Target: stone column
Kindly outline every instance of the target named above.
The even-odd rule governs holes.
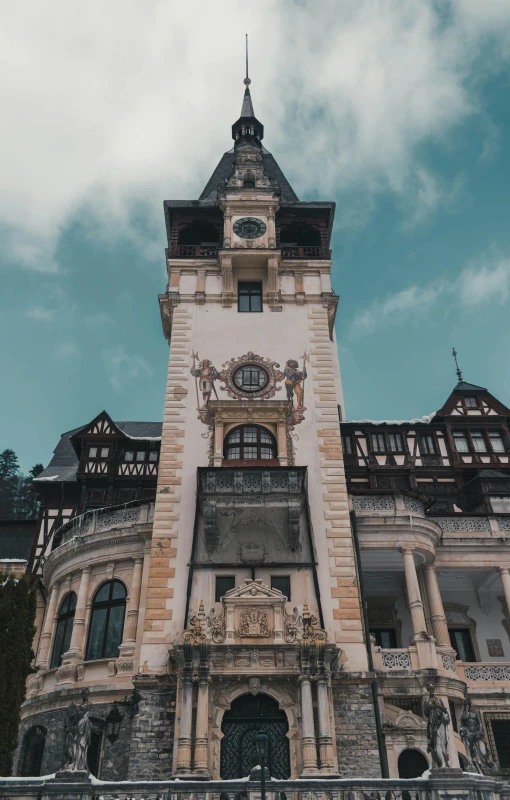
[[[209,679],[207,674],[201,674],[199,678],[197,709],[194,760],[194,774],[198,774],[204,777],[209,777],[208,760],[208,747],[209,741],[208,737],[209,723]]]
[[[131,586],[129,606],[127,612],[126,622],[124,628],[122,645],[129,644],[135,645],[136,638],[139,608],[143,563],[143,558],[139,557],[134,560],[133,572]]]
[[[179,723],[179,730],[177,756],[176,774],[189,774],[191,771],[191,756],[192,740],[191,736],[192,726],[192,696],[193,684],[191,674],[183,674],[181,677],[181,703]]]
[[[300,677],[302,725],[303,770],[302,776],[317,774],[318,770],[317,763],[317,758],[316,741],[314,725],[312,696],[310,676],[305,674]]]
[[[420,594],[417,573],[412,548],[402,548],[408,599],[408,605],[411,615],[414,636],[420,638],[427,633],[423,605]]]
[[[274,210],[270,209],[268,212],[267,219],[268,246],[271,249],[276,247],[276,238],[275,221],[275,217]]]
[[[450,648],[450,642],[448,628],[439,588],[435,566],[431,565],[425,565],[424,570],[425,580],[433,632],[437,645]]]
[[[57,581],[52,587],[48,603],[46,615],[44,621],[43,630],[41,636],[38,656],[36,664],[42,672],[47,669],[50,646],[55,623],[56,609],[59,591],[59,584]]]
[[[222,466],[223,460],[224,432],[224,422],[220,415],[216,415],[214,423],[214,467]]]
[[[83,651],[85,628],[85,621],[86,607],[88,598],[91,572],[91,567],[87,566],[82,571],[76,606],[71,638],[69,649],[64,655],[64,659],[74,658],[78,660],[83,659],[84,655]]]
[[[320,773],[332,774],[336,771],[334,761],[329,703],[328,690],[328,679],[326,674],[321,674],[317,678],[318,718],[319,748],[320,764]]]
[[[279,419],[277,425],[278,458],[279,462],[281,466],[288,466],[287,441],[287,437],[286,420],[282,416],[282,419]]]
[[[499,568],[502,582],[507,609],[507,612],[510,616],[510,570],[507,568]]]

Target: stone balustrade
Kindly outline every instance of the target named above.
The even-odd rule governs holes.
[[[510,795],[510,786],[501,779],[492,779],[465,773],[451,774],[440,770],[432,773],[428,779],[329,779],[271,780],[266,783],[266,795],[268,800],[368,800],[402,800],[403,796],[410,800],[439,800],[454,797],[464,800],[507,800]],[[124,781],[120,783],[98,781],[94,779],[80,779],[68,782],[50,777],[0,779],[0,798],[7,800],[35,800],[42,797],[46,800],[125,800],[212,800],[260,800],[260,783],[246,779],[235,781],[157,781]]]
[[[138,524],[151,523],[154,515],[154,502],[133,501],[126,504],[89,511],[72,519],[61,528],[61,545],[78,536],[83,536],[118,528],[126,528]]]
[[[373,653],[374,667],[376,671],[410,670],[419,668],[418,663],[413,664],[411,654],[409,648],[387,649],[373,646]]]
[[[461,662],[457,661],[456,664],[459,677],[467,682],[478,681],[495,681],[499,682],[504,681],[510,682],[510,664],[506,663],[502,663],[498,664],[493,662],[489,663],[484,663],[480,662],[472,663]]]

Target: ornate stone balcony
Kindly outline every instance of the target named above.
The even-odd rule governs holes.
[[[468,773],[451,774],[449,770],[437,770],[425,779],[366,779],[362,778],[321,780],[312,778],[284,781],[272,779],[266,783],[266,797],[270,800],[358,800],[400,800],[403,796],[411,800],[439,800],[444,797],[455,797],[464,800],[501,800],[508,797],[510,787],[501,779],[492,779]],[[128,800],[260,800],[260,782],[247,779],[224,781],[135,781],[109,782],[81,778],[77,772],[75,781],[70,782],[52,777],[0,779],[0,798],[7,800],[35,800],[42,797],[48,800]]]
[[[89,511],[72,519],[55,533],[61,535],[60,544],[64,544],[77,536],[83,536],[115,529],[129,528],[134,525],[152,522],[154,513],[154,502],[141,501],[137,500],[118,506],[114,506]]]

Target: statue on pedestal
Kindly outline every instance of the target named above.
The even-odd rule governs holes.
[[[488,776],[496,776],[501,774],[500,769],[489,757],[484,737],[482,722],[479,712],[472,707],[471,700],[467,695],[464,701],[463,711],[461,718],[461,726],[459,732],[461,739],[466,751],[466,755],[468,759],[468,771],[476,772]]]
[[[88,772],[87,755],[91,740],[92,727],[90,719],[90,713],[92,709],[92,705],[88,702],[88,690],[84,689],[81,693],[82,699],[81,705],[77,706],[73,703],[69,706],[65,722],[66,737],[65,738],[65,762],[63,768],[64,771],[76,772]]]
[[[429,696],[425,698],[424,705],[424,715],[427,721],[427,734],[428,744],[427,751],[431,754],[432,762],[432,768],[438,769],[449,766],[448,739],[448,726],[450,722],[450,716],[442,700],[436,697],[435,692],[435,687],[433,683],[428,683],[427,690]]]

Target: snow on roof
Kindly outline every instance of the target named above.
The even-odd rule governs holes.
[[[429,424],[438,412],[433,412],[432,414],[423,416],[422,418],[417,418],[409,420],[371,420],[367,419],[357,420],[347,420],[346,422],[350,424],[360,424],[383,425],[406,425],[425,424]]]

